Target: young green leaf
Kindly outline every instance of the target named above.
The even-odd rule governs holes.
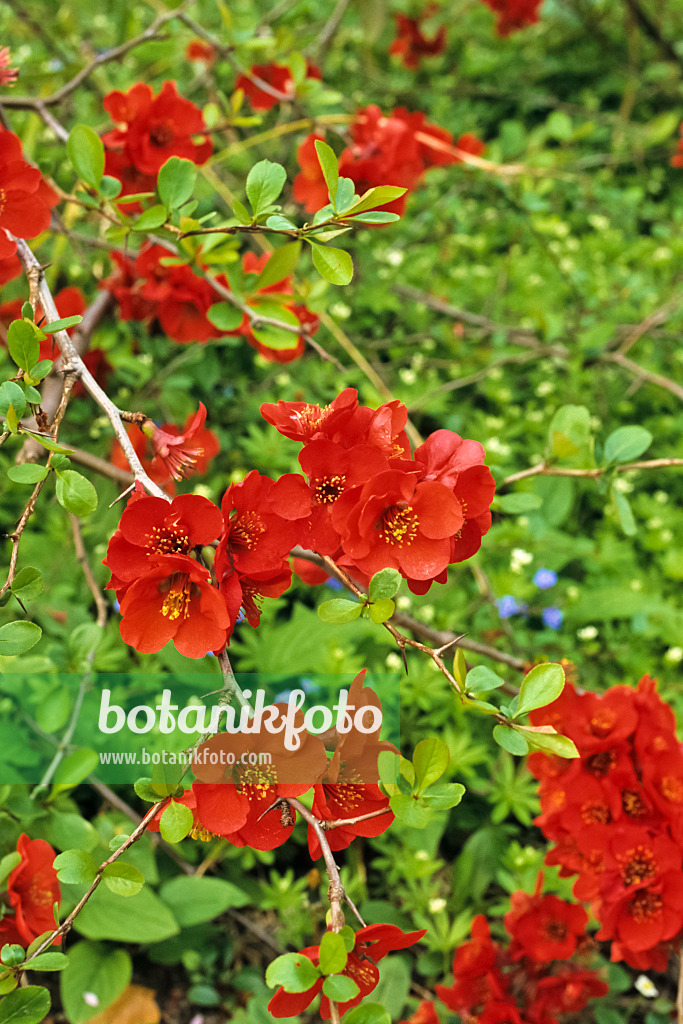
[[[512,727],[506,726],[499,723],[493,728],[493,737],[496,743],[509,753],[518,756],[522,756],[528,753],[528,744],[526,739]]]
[[[412,761],[415,772],[415,777],[419,794],[443,775],[448,767],[450,760],[450,753],[447,745],[437,737],[431,736],[420,741],[414,750]]]
[[[548,705],[558,698],[563,691],[565,680],[564,671],[559,664],[538,664],[523,679],[520,689],[517,707],[514,716],[518,717],[532,710]]]
[[[161,227],[166,222],[167,216],[167,211],[165,206],[161,204],[156,204],[143,211],[131,226],[131,230],[145,232],[151,231]]]
[[[375,623],[380,624],[390,619],[393,615],[395,611],[395,602],[391,599],[383,599],[368,605],[368,613],[371,620]]]
[[[40,335],[35,325],[30,320],[22,319],[12,321],[9,326],[7,336],[7,344],[9,353],[14,362],[21,368],[27,371],[38,361],[40,350]]]
[[[356,982],[351,978],[341,974],[332,974],[324,979],[322,990],[324,995],[330,999],[339,1002],[346,1002],[352,1000],[358,995],[360,990]]]
[[[346,966],[348,956],[345,943],[342,937],[333,931],[326,931],[322,938],[319,949],[319,966],[322,974],[337,974],[343,971]]]
[[[363,606],[359,603],[354,602],[344,599],[333,599],[321,603],[318,607],[318,615],[322,621],[338,624],[347,623],[356,619],[360,616]]]
[[[519,733],[525,737],[530,746],[548,753],[552,753],[564,758],[576,758],[580,756],[575,744],[570,738],[560,734],[550,727],[537,727],[515,726]]]
[[[312,243],[312,254],[314,266],[324,279],[335,285],[348,285],[353,277],[353,264],[351,256],[344,250]]]
[[[26,463],[12,466],[8,469],[7,474],[10,479],[15,483],[32,485],[42,480],[47,476],[49,471],[48,467],[30,463]]]
[[[302,243],[298,240],[274,250],[264,268],[258,276],[253,290],[257,291],[281,281],[294,272],[298,262]]]
[[[119,860],[117,860],[105,868],[102,875],[105,885],[115,894],[125,897],[133,896],[142,889],[145,880],[141,872],[136,868]]]
[[[64,851],[55,858],[54,864],[59,882],[66,884],[89,885],[95,877],[98,866],[88,852],[78,849]]]
[[[279,197],[286,180],[286,171],[282,165],[266,160],[262,160],[251,169],[247,178],[246,187],[246,193],[252,207],[254,218],[258,218]]]
[[[207,319],[220,331],[230,331],[235,330],[241,325],[244,315],[241,309],[229,302],[218,302],[211,306],[206,313]]]
[[[50,1011],[51,1001],[48,990],[42,986],[29,985],[14,990],[0,1000],[0,1024],[40,1024]]]
[[[165,841],[171,843],[178,843],[188,835],[193,826],[193,814],[190,808],[182,804],[172,800],[162,813],[160,820],[160,833]]]
[[[176,156],[172,156],[164,163],[159,171],[157,182],[157,191],[161,202],[168,211],[177,210],[191,198],[196,184],[197,174],[196,165],[190,160]]]
[[[642,455],[652,443],[653,437],[651,433],[643,427],[638,425],[629,425],[618,428],[607,437],[604,449],[604,458],[607,463],[623,463],[632,461]]]
[[[56,495],[59,502],[66,510],[80,517],[87,515],[96,509],[98,502],[97,493],[92,483],[80,474],[72,470],[66,470],[59,473],[56,485]]]
[[[288,992],[304,992],[311,988],[321,977],[321,973],[306,956],[300,953],[288,953],[278,957],[268,966],[265,977],[266,983],[271,988],[281,986]]]
[[[337,190],[339,179],[339,174],[337,158],[330,146],[322,140],[316,140],[314,144],[323,175],[328,188],[330,200],[336,211]]]
[[[79,178],[97,192],[104,173],[105,159],[104,146],[102,141],[96,133],[88,125],[78,124],[71,130],[67,143],[67,152],[70,160]]]
[[[370,580],[368,588],[368,595],[371,601],[378,601],[386,599],[393,599],[396,595],[400,587],[402,578],[398,570],[391,568],[385,568],[376,573]]]
[[[82,322],[83,318],[80,314],[72,316],[58,319],[47,324],[41,325],[41,330],[46,334],[50,334],[62,330],[66,330]]]
[[[612,484],[611,493],[612,499],[616,508],[622,530],[628,536],[635,536],[637,533],[637,526],[630,503],[627,497]]]
[[[37,624],[29,621],[18,620],[6,623],[0,627],[0,656],[10,657],[22,655],[38,643],[42,635],[42,630]]]
[[[466,687],[468,692],[473,693],[481,693],[490,691],[504,685],[504,680],[491,670],[485,666],[476,666],[467,673],[466,680]]]
[[[387,204],[405,195],[407,189],[395,186],[387,185],[373,187],[365,193],[356,204],[344,212],[344,217],[355,215]]]

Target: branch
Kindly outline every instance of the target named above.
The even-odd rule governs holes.
[[[642,381],[644,380],[666,389],[676,397],[683,401],[683,387],[675,382],[664,376],[651,371],[646,370],[638,364],[623,355],[621,351],[614,352],[603,352],[599,358],[603,361],[613,362],[632,373]]]
[[[683,60],[678,54],[671,43],[663,37],[658,27],[647,12],[642,8],[637,0],[626,0],[624,1],[642,30],[658,47],[666,59],[676,63],[683,68]]]
[[[81,380],[85,388],[107,416],[137,481],[140,481],[150,494],[170,500],[164,491],[151,480],[143,468],[125,429],[119,410],[100,386],[87,368],[66,331],[57,331],[54,337],[62,353],[62,369],[72,373]],[[25,241],[21,239],[16,239],[17,253],[27,275],[40,274],[39,292],[41,305],[45,314],[49,320],[57,320],[59,316],[50,290],[35,256]]]
[[[623,464],[611,467],[598,467],[586,469],[549,466],[544,462],[509,476],[500,483],[499,488],[521,480],[540,475],[597,479],[610,470],[619,473],[648,469],[656,469],[683,466],[683,458],[670,457]]]

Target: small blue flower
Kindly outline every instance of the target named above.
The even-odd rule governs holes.
[[[539,568],[534,576],[533,581],[534,583],[539,589],[544,590],[552,588],[557,582],[558,577],[556,572],[552,570],[544,568]]]
[[[120,604],[118,600],[114,600],[113,604],[113,608],[116,613],[120,613]]]
[[[343,585],[341,581],[335,577],[330,577],[326,582],[327,586],[334,590],[339,591],[343,590]]]
[[[523,613],[526,609],[526,605],[519,603],[515,597],[511,595],[505,595],[501,598],[496,600],[495,603],[501,619],[505,619],[510,617],[515,614]]]
[[[561,609],[555,606],[546,607],[542,612],[542,619],[544,624],[551,629],[559,629],[563,621],[563,613]]]

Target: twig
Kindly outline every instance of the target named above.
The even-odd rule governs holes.
[[[121,468],[110,462],[84,450],[75,448],[70,451],[69,456],[71,460],[115,481],[121,483],[129,485],[135,483],[135,478],[133,474],[127,470]]]
[[[602,353],[601,360],[615,363],[633,374],[642,381],[643,380],[661,387],[667,390],[677,398],[683,401],[683,387],[675,382],[664,376],[654,372],[646,370],[638,364],[625,356],[619,351]]]
[[[314,831],[320,845],[329,879],[328,894],[330,909],[331,927],[333,931],[338,931],[343,927],[345,922],[342,907],[342,902],[346,896],[345,889],[341,882],[339,871],[335,861],[327,838],[321,824],[311,811],[295,798],[279,798],[276,804],[287,803],[293,807],[308,823]]]
[[[108,866],[113,863],[135,843],[144,833],[148,825],[168,802],[170,798],[166,798],[151,808],[136,828],[117,850],[98,867],[95,877],[88,890],[67,917],[26,959],[16,970],[25,970],[27,965],[32,960],[51,946],[59,936],[65,935],[71,928],[77,916],[92,896],[102,880],[103,873]]]
[[[683,296],[679,293],[661,307],[647,316],[638,324],[634,326],[626,333],[617,350],[619,355],[624,356],[637,341],[654,327],[660,326],[667,321],[669,317],[680,304]]]
[[[663,37],[657,25],[646,11],[641,6],[638,0],[625,0],[626,4],[634,16],[639,25],[643,31],[658,47],[666,59],[676,63],[683,68],[683,60],[678,54],[671,43]]]
[[[553,466],[548,465],[544,462],[509,476],[500,483],[499,488],[521,480],[540,475],[596,479],[609,471],[624,473],[634,471],[683,466],[683,458],[670,457],[622,464],[610,467],[598,467],[585,469]]]
[[[167,494],[151,480],[143,468],[124,427],[119,410],[100,386],[85,365],[66,331],[57,331],[54,337],[62,352],[63,368],[72,372],[80,378],[85,388],[104,412],[109,420],[137,481],[140,481],[150,494],[170,500]],[[42,308],[50,320],[57,320],[59,316],[50,289],[41,272],[39,289]],[[21,239],[16,239],[17,253],[27,274],[31,271],[40,270],[40,265],[27,243]]]
[[[316,37],[315,41],[307,49],[307,54],[318,59],[323,56],[339,28],[344,15],[349,4],[349,0],[338,0],[338,1],[328,20]]]
[[[251,707],[248,701],[245,697],[235,677],[226,648],[217,656],[223,677],[224,683],[218,702],[219,706],[223,706],[229,704],[232,697],[234,695],[241,707]]]
[[[88,587],[96,604],[97,610],[96,624],[103,629],[106,623],[108,612],[108,606],[93,574],[88,559],[82,535],[81,523],[78,517],[73,514],[69,513],[77,559],[80,565]]]

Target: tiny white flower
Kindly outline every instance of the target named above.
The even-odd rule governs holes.
[[[401,610],[406,610],[411,607],[412,601],[410,597],[406,595],[399,595],[396,602],[398,608]]]
[[[83,999],[86,1004],[91,1007],[98,1007],[100,1002],[99,997],[95,993],[89,992],[83,992]]]
[[[404,252],[397,250],[389,250],[386,254],[386,260],[390,265],[395,266],[400,266],[404,259]]]
[[[425,862],[429,860],[429,853],[425,850],[420,850],[416,851],[415,855],[415,859],[421,862]]]
[[[658,997],[659,991],[649,977],[643,974],[640,974],[634,983],[635,987],[640,994],[649,999],[654,999]]]
[[[598,635],[598,631],[596,627],[591,625],[592,626],[583,627],[577,631],[577,637],[582,640],[590,640],[595,639]]]
[[[429,901],[429,909],[431,913],[435,914],[440,912],[445,909],[446,905],[446,899],[438,897],[440,898],[434,898]]]
[[[664,661],[670,664],[679,664],[683,659],[683,647],[675,646],[668,649],[664,656]]]
[[[398,654],[394,652],[390,652],[387,656],[385,660],[385,664],[388,669],[395,670],[399,670],[402,666],[401,658]]]

